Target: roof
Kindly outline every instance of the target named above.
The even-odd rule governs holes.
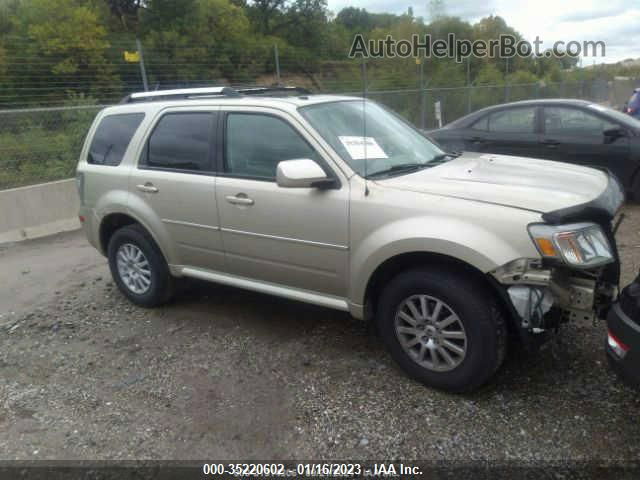
[[[442,128],[457,127],[471,123],[484,114],[491,111],[508,107],[540,106],[547,105],[562,105],[585,106],[593,104],[595,102],[579,99],[546,98],[548,99],[538,99],[524,100],[500,104],[489,106],[471,113],[450,123]]]
[[[349,100],[362,100],[358,97],[335,95],[304,95],[283,97],[279,96],[251,95],[246,96],[242,95],[232,96],[220,95],[198,96],[189,98],[165,99],[159,92],[156,96],[162,99],[150,101],[135,101],[131,103],[123,103],[105,108],[105,114],[131,112],[156,111],[171,107],[235,106],[244,106],[277,108],[283,110],[295,110],[300,107],[315,104]]]

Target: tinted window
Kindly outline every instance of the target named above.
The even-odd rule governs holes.
[[[471,128],[473,129],[487,131],[488,129],[488,120],[489,116],[487,115],[482,118],[474,123]]]
[[[636,109],[640,108],[640,94],[639,92],[635,92],[631,97],[628,103],[628,107],[630,107],[634,109]]]
[[[277,165],[280,161],[306,158],[318,160],[314,151],[298,133],[286,122],[275,117],[266,115],[232,113],[227,116],[226,140],[225,171],[242,176],[275,179]]]
[[[110,115],[103,118],[98,126],[90,146],[87,161],[88,163],[93,164],[115,166],[119,165],[130,142],[134,134],[144,117],[143,113],[136,113],[134,114],[128,114]]]
[[[545,119],[545,133],[550,134],[573,135],[601,135],[604,130],[615,127],[616,125],[596,115],[578,109],[559,107],[545,107],[544,111]]]
[[[535,133],[535,107],[529,107],[527,108],[512,108],[493,113],[489,115],[488,129],[493,132],[516,133]]]
[[[209,112],[195,113],[172,113],[164,115],[159,121],[149,139],[147,149],[146,164],[151,167],[196,171],[211,171],[210,146],[213,114]]]

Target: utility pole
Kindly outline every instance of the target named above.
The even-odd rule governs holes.
[[[508,78],[509,72],[509,57],[506,57],[506,62],[505,83],[505,102],[509,102],[510,94],[509,82]]]
[[[144,60],[141,42],[138,38],[136,38],[137,52],[138,50],[139,58],[139,62],[143,83],[144,91],[148,91],[149,90]]]
[[[367,99],[368,93],[368,86],[367,69],[366,60],[363,56],[361,66],[362,70],[363,92],[363,97]]]
[[[467,93],[467,114],[471,113],[471,100],[472,88],[470,78],[470,57],[467,57],[466,73]]]
[[[279,85],[281,84],[280,71],[279,56],[277,43],[274,46],[274,56],[276,72],[276,84]]]
[[[423,131],[426,127],[426,100],[424,80],[424,58],[416,58],[419,63],[419,84],[421,105],[420,124]]]

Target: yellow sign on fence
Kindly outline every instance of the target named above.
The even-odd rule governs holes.
[[[127,62],[135,63],[140,61],[140,56],[138,51],[131,52],[125,51],[124,52],[124,60]]]

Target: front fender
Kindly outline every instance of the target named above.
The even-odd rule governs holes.
[[[440,254],[455,258],[485,273],[518,258],[526,257],[535,259],[539,256],[526,232],[526,221],[522,225],[523,232],[514,236],[513,232],[509,236],[489,229],[482,225],[453,218],[429,216],[405,219],[387,224],[369,234],[352,252],[351,260],[350,301],[358,305],[364,305],[366,289],[369,280],[377,268],[386,261],[398,255],[419,252]]]

